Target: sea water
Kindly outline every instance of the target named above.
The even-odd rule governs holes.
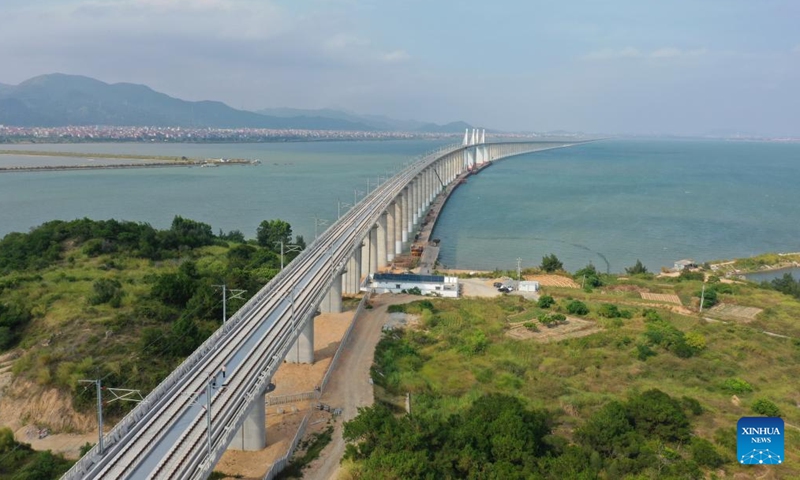
[[[591,262],[603,271],[619,272],[640,258],[651,271],[688,257],[698,261],[749,256],[765,252],[800,251],[798,229],[800,210],[800,144],[672,140],[608,140],[502,159],[454,191],[433,234],[442,240],[440,262],[447,267],[472,269],[515,268],[519,257],[524,267],[538,265],[544,255],[555,253],[571,271]],[[414,156],[451,142],[411,140],[243,144],[98,144],[9,146],[4,148],[80,152],[99,157],[101,153],[121,154],[260,159],[261,166],[72,171],[0,174],[0,236],[12,231],[25,231],[48,220],[82,218],[135,220],[166,228],[176,214],[208,223],[216,230],[240,230],[252,238],[261,220],[279,218],[289,221],[295,232],[310,238],[332,221],[369,187]]]

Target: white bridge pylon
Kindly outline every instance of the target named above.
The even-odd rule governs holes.
[[[463,163],[465,168],[469,170],[473,170],[479,166],[491,160],[488,157],[488,152],[485,141],[485,129],[472,129],[466,128],[462,145],[467,148],[464,149],[464,159]]]

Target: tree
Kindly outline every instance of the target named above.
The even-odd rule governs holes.
[[[690,425],[687,417],[680,402],[667,394],[657,389],[651,389],[631,398],[627,404],[627,410],[628,418],[635,429],[647,437],[654,436],[666,441],[687,441],[690,437]]]
[[[563,263],[558,259],[556,255],[552,253],[543,257],[541,267],[545,272],[551,273],[556,271],[563,270]]]
[[[538,300],[536,305],[540,308],[546,309],[551,307],[555,302],[554,298],[552,296],[548,295],[542,295]]]
[[[589,313],[589,310],[585,303],[578,300],[572,300],[566,306],[568,313],[575,315],[585,315]]]
[[[648,271],[646,267],[642,263],[638,258],[635,265],[631,267],[625,268],[626,273],[630,275],[646,274]]]
[[[585,287],[586,286],[594,288],[602,285],[602,282],[600,278],[599,273],[596,268],[591,262],[585,267],[575,272],[574,278],[579,282],[583,283]]]
[[[292,237],[292,230],[289,223],[279,219],[274,220],[266,220],[262,221],[257,230],[257,243],[262,246],[266,247],[275,252],[279,252],[281,242],[285,245],[291,243]]]

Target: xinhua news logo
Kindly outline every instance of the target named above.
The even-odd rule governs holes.
[[[765,465],[776,465],[784,462],[784,421],[777,417],[741,417],[737,424],[737,456],[740,464]]]

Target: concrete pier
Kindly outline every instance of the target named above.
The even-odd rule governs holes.
[[[310,315],[303,323],[298,337],[294,344],[289,350],[285,358],[286,362],[291,363],[299,363],[314,364],[314,316]]]
[[[266,448],[266,416],[265,393],[261,393],[255,397],[245,418],[244,422],[236,433],[228,448],[232,450],[253,451],[258,451]]]

